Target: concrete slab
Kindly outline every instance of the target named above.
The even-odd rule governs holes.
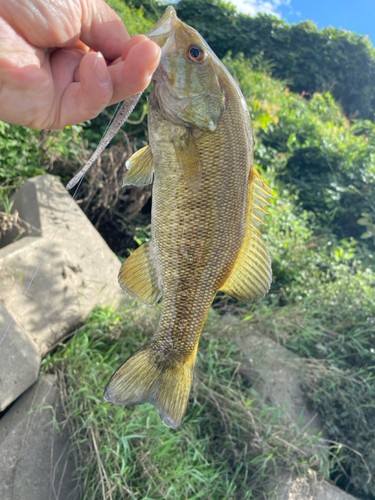
[[[298,446],[307,458],[317,455],[320,459],[315,461],[321,465],[320,473],[325,478],[328,473],[328,446],[322,434],[323,428],[319,414],[310,407],[301,386],[304,373],[304,360],[266,336],[260,334],[254,326],[246,326],[235,317],[228,315],[222,318],[225,328],[241,350],[239,373],[250,382],[253,389],[269,406],[277,408],[278,413],[290,422],[290,426],[285,426],[285,433],[283,437],[286,441],[298,433],[301,438]]]
[[[37,381],[41,359],[40,354],[36,346],[15,321],[13,323],[0,347],[0,411],[2,411],[32,385]],[[5,307],[4,303],[0,299],[0,332],[4,332],[11,320],[11,316]],[[1,341],[2,334],[0,334]]]
[[[56,377],[52,375],[46,375],[23,395],[6,413],[0,421],[0,500],[52,500],[56,499],[67,500],[73,497],[76,486],[74,475],[76,465],[68,428],[64,426],[64,419],[59,392],[56,383]]]
[[[117,276],[120,266],[120,262],[74,200],[60,226],[38,273],[24,300],[17,316],[17,322],[37,346],[42,357],[64,336],[82,322],[96,305],[108,305],[126,298],[117,283]],[[0,249],[0,297],[10,314],[14,313],[21,300],[26,288],[54,234],[71,198],[70,194],[56,177],[49,175],[41,175],[28,180],[15,195],[13,209],[18,211],[21,218],[32,226],[25,237]]]
[[[261,334],[253,325],[246,326],[233,315],[226,315],[221,318],[225,329],[236,343],[241,352],[241,360],[240,373],[251,383],[254,390],[261,395],[264,400],[271,405],[275,405],[284,410],[285,415],[289,417],[292,423],[297,423],[301,428],[306,427],[316,434],[320,432],[322,428],[319,415],[309,407],[301,387],[301,383],[303,379],[304,360],[266,336]]]
[[[253,388],[270,404],[277,405],[283,408],[293,422],[299,423],[301,428],[307,426],[318,434],[322,428],[319,415],[308,406],[301,385],[303,370],[303,360],[287,349],[267,337],[251,332],[242,332],[237,335],[236,339],[248,361],[247,365],[242,367],[241,371],[252,384]]]
[[[280,485],[274,498],[278,500],[356,500],[353,496],[348,494],[342,490],[326,481],[319,481],[312,475],[309,477],[296,478],[292,475],[284,477],[280,482]]]

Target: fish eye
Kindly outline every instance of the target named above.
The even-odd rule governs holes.
[[[191,44],[188,49],[187,54],[189,58],[190,59],[195,62],[202,62],[205,58],[206,55],[205,52],[201,46],[197,44]]]

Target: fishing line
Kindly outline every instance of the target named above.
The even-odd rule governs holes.
[[[58,224],[54,233],[51,238],[45,251],[23,295],[16,309],[14,314],[11,319],[0,341],[0,346],[5,339],[7,334],[15,320],[20,309],[33,282],[35,279],[39,270],[43,263],[51,246],[59,228],[64,220],[67,213],[75,197],[82,182],[84,177],[82,177],[78,184],[76,189],[66,208],[62,217]]]
[[[122,101],[118,103],[103,133],[100,142],[103,139],[107,132],[110,126],[114,120],[117,115],[119,110],[123,103]]]
[[[85,171],[80,179],[74,193],[69,202],[67,207],[64,212],[62,217],[59,222],[54,233],[51,238],[45,251],[38,265],[35,270],[33,275],[9,323],[0,341],[0,346],[1,346],[14,322],[30,288],[36,277],[46,257],[51,246],[58,231],[66,216],[72,203],[76,196],[82,182],[85,176]],[[107,132],[114,120],[117,115],[120,108],[123,104],[123,102],[119,102],[117,106],[101,138],[100,143],[101,143]]]
[[[162,17],[161,16],[160,11],[159,13],[157,7],[156,2],[152,1],[154,0],[149,0],[149,3],[151,7],[155,13],[158,18]]]

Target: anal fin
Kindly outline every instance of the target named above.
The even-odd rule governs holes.
[[[261,220],[262,213],[266,212],[264,205],[268,204],[268,198],[272,196],[270,188],[261,178],[257,171],[252,167],[250,172],[246,221],[246,228],[244,238],[238,255],[231,273],[222,286],[221,290],[243,302],[251,302],[264,296],[269,289],[272,281],[272,272],[270,255],[258,226],[265,223]]]
[[[127,185],[133,185],[140,186],[144,185],[151,184],[153,179],[153,157],[150,146],[145,146],[147,147],[142,148],[132,155],[128,161],[127,159],[126,166],[128,169],[123,183],[123,187]]]
[[[160,299],[162,292],[159,286],[157,272],[152,260],[150,242],[142,245],[131,254],[122,265],[118,277],[119,283],[122,289],[135,299],[145,304],[154,304]]]

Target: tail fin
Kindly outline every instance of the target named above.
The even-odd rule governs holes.
[[[178,428],[185,414],[191,387],[196,352],[191,359],[185,361],[179,360],[171,353],[163,361],[157,360],[154,352],[150,345],[146,344],[119,367],[108,383],[105,389],[104,398],[108,401],[116,404],[131,405],[141,404],[145,402],[150,402],[156,407],[164,424],[169,427]]]

